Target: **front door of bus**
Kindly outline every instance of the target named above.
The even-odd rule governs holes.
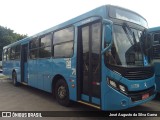
[[[91,103],[93,104],[100,105],[100,78],[101,80],[100,67],[101,65],[100,58],[101,38],[101,23],[99,22],[96,22],[81,26],[80,26],[78,30],[78,62],[77,66],[78,74],[78,87],[79,99],[85,102]]]
[[[28,72],[28,62],[27,64],[28,58],[28,43],[21,46],[21,82],[23,82],[27,83],[28,81],[28,76],[27,78]]]

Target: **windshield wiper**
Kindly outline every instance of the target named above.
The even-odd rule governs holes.
[[[134,33],[128,25],[127,23],[123,23],[122,29],[123,27],[125,34],[126,32],[127,37],[129,40],[131,44],[132,45],[137,44],[136,37],[135,39],[135,34]],[[131,36],[131,37],[130,38],[130,36]],[[133,40],[132,41],[132,39],[133,39]]]
[[[135,38],[135,33],[133,32],[132,31],[133,35],[133,39],[135,44],[137,45],[136,36]]]

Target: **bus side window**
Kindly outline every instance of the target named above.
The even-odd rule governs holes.
[[[11,47],[10,52],[10,59],[13,60],[15,59],[15,47]],[[8,53],[7,59],[9,59],[9,55]],[[8,52],[9,54],[9,49]]]
[[[15,59],[20,59],[20,45],[16,45],[15,48]]]
[[[73,48],[74,32],[74,27],[68,27],[70,28],[66,28],[55,32],[53,38],[53,52],[54,50],[53,56],[58,58],[67,57],[71,57],[73,53]]]
[[[6,56],[6,60],[8,60],[6,61],[11,60],[11,48],[8,48],[7,51]]]
[[[7,49],[4,49],[3,52],[3,61],[6,61],[7,59]]]
[[[38,58],[39,54],[39,39],[37,38],[34,39],[29,42],[29,58],[32,59]]]
[[[39,58],[42,58],[51,57],[51,44],[52,34],[51,33],[46,35],[42,37],[41,36],[40,43],[39,54]]]

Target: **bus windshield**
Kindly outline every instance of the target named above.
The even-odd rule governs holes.
[[[131,30],[134,34],[135,38],[135,40],[131,39],[130,40],[128,36],[127,38],[127,34],[130,34],[124,31],[126,30],[120,25],[114,25],[113,28],[114,41],[112,46],[111,51],[106,52],[106,59],[104,60],[108,60],[106,62],[113,65],[120,65],[125,67],[128,66],[143,66],[143,52],[141,48],[140,39],[141,32],[142,31],[131,28]]]

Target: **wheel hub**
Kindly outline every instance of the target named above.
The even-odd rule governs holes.
[[[58,95],[60,99],[62,99],[66,97],[66,88],[64,86],[60,86],[58,89]]]

